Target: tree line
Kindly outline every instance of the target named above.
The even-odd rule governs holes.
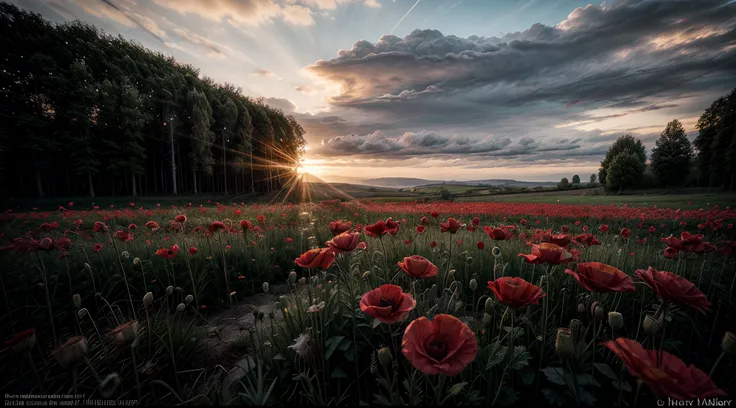
[[[118,36],[114,37],[80,21],[52,25],[38,14],[28,12],[6,3],[0,3],[0,93],[0,183],[5,196],[145,195],[213,192],[229,194],[266,193],[280,189],[292,174],[305,148],[304,131],[294,117],[264,104],[262,99],[250,99],[231,83],[219,84],[201,75],[198,69]]]
[[[736,88],[727,95],[719,98],[707,108],[696,124],[698,135],[691,144],[681,123],[677,120],[670,121],[656,141],[648,163],[646,147],[640,140],[631,135],[624,135],[618,138],[607,151],[599,171],[599,181],[610,191],[617,191],[644,186],[676,187],[684,185],[732,190],[736,189]]]

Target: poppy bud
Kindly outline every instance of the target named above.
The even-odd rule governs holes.
[[[365,271],[362,276],[364,279],[368,279],[371,275],[371,272],[369,271]]]
[[[473,261],[473,258],[472,257],[468,257],[466,260],[466,264],[469,265],[471,265]]]
[[[167,295],[171,295],[173,293],[174,289],[174,287],[173,286],[169,286],[165,289]]]
[[[87,271],[91,271],[91,267],[88,263],[84,263],[84,266]]]
[[[722,343],[722,351],[725,353],[736,354],[736,335],[731,332],[726,332],[723,338]]]
[[[193,295],[189,294],[191,295],[187,295],[184,300],[186,305],[189,305],[194,299]]]
[[[555,346],[558,356],[562,359],[572,359],[575,355],[575,348],[572,336],[571,330],[567,328],[558,328],[557,333]]]
[[[611,328],[615,331],[620,330],[624,325],[623,317],[621,313],[617,312],[613,311],[615,312],[609,312],[608,315],[608,322]]]
[[[141,261],[140,262],[140,258],[136,257],[135,259],[134,257],[133,264],[135,265],[139,265]]]
[[[181,303],[177,306],[176,311],[178,312],[182,312],[186,309],[186,305],[183,303]]]
[[[130,255],[128,251],[123,251],[121,254],[126,260],[129,259]]]
[[[262,287],[264,293],[268,293],[269,291],[269,283],[267,282],[263,282]]]
[[[601,305],[597,302],[593,302],[590,309],[591,315],[596,319],[601,321],[605,319],[605,311]]]
[[[143,300],[143,304],[147,306],[151,304],[153,301],[153,296],[152,292],[148,292],[144,295]]]
[[[448,277],[450,278],[451,282],[454,281],[454,278],[456,271],[455,269],[451,269],[448,273]]]
[[[490,297],[486,300],[485,305],[485,312],[488,314],[492,314],[494,309],[495,302],[494,302],[493,298]]]
[[[293,283],[292,284],[296,282],[297,278],[297,274],[295,271],[291,271],[289,274],[289,282]]]
[[[76,309],[80,309],[81,307],[81,296],[78,294],[74,294],[73,297],[73,304]]]
[[[492,252],[492,255],[497,258],[498,257],[501,255],[501,251],[499,247],[494,247],[491,252]]]
[[[483,327],[486,327],[490,325],[492,320],[492,315],[488,314],[489,313],[484,313],[482,320],[482,323]]]
[[[646,315],[643,324],[643,328],[646,334],[652,337],[660,330],[664,323],[663,318],[657,319],[649,315]]]
[[[469,283],[469,287],[473,292],[477,290],[477,285],[478,287],[477,280],[473,278],[474,279],[471,279]]]
[[[459,314],[463,311],[464,307],[464,303],[461,301],[457,301],[455,304],[454,310],[454,314]]]
[[[570,329],[574,340],[577,341],[582,337],[584,333],[582,320],[577,319],[572,319],[570,322]]]
[[[382,347],[382,348],[378,350],[378,360],[381,365],[382,366],[386,368],[390,366],[391,365],[393,361],[393,357],[391,352],[389,348],[385,347]]]
[[[306,283],[306,279],[307,278],[303,277],[299,279],[299,283],[303,285],[307,284]]]
[[[112,373],[107,376],[99,385],[100,394],[104,398],[108,398],[112,396],[117,390],[122,381],[120,376],[116,373]]]
[[[577,309],[579,313],[584,313],[585,311],[585,305],[583,303],[579,303]]]

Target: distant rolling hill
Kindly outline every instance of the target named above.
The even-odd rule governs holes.
[[[465,181],[449,180],[433,180],[417,178],[392,177],[380,178],[372,178],[366,179],[355,177],[337,177],[331,176],[324,178],[331,183],[342,183],[394,188],[402,188],[433,185],[441,185],[442,183],[450,185],[485,186],[495,186],[526,187],[531,188],[539,186],[544,187],[552,187],[556,186],[557,182],[546,182],[520,181],[508,179],[498,179],[476,180]],[[322,180],[310,175],[310,178],[305,181],[313,183],[312,179],[316,179],[323,183]]]

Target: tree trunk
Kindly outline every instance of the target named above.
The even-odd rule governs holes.
[[[40,170],[36,170],[36,177],[37,189],[39,197],[43,198],[44,197],[44,193],[42,183],[41,177]]]
[[[193,176],[193,194],[196,195],[198,194],[197,187],[197,183],[196,172],[193,168],[192,172]]]
[[[89,194],[90,196],[90,197],[94,198],[95,196],[93,182],[91,174],[88,173]]]
[[[250,164],[249,169],[250,167],[251,194],[255,192],[254,182],[253,163],[252,156],[253,158],[253,153],[252,142],[251,144]]]
[[[131,175],[132,192],[132,196],[137,196],[136,181],[136,175],[134,174]]]
[[[174,142],[173,121],[169,123],[170,137],[170,143],[171,163],[172,175],[173,191],[174,196],[177,194],[176,165],[175,161]]]

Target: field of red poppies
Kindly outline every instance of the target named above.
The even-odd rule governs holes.
[[[658,399],[727,401],[734,388],[736,285],[736,211],[715,207],[684,210],[650,207],[491,203],[331,203],[260,205],[207,203],[179,206],[80,208],[68,202],[51,212],[7,210],[0,218],[0,278],[4,311],[0,325],[6,343],[0,355],[4,394],[84,394],[89,397],[167,404],[460,405],[651,405]],[[251,323],[228,347],[228,359],[212,359],[212,320],[265,293],[274,296],[271,308],[253,308]],[[225,380],[234,360],[248,361],[240,380],[230,384]]]

